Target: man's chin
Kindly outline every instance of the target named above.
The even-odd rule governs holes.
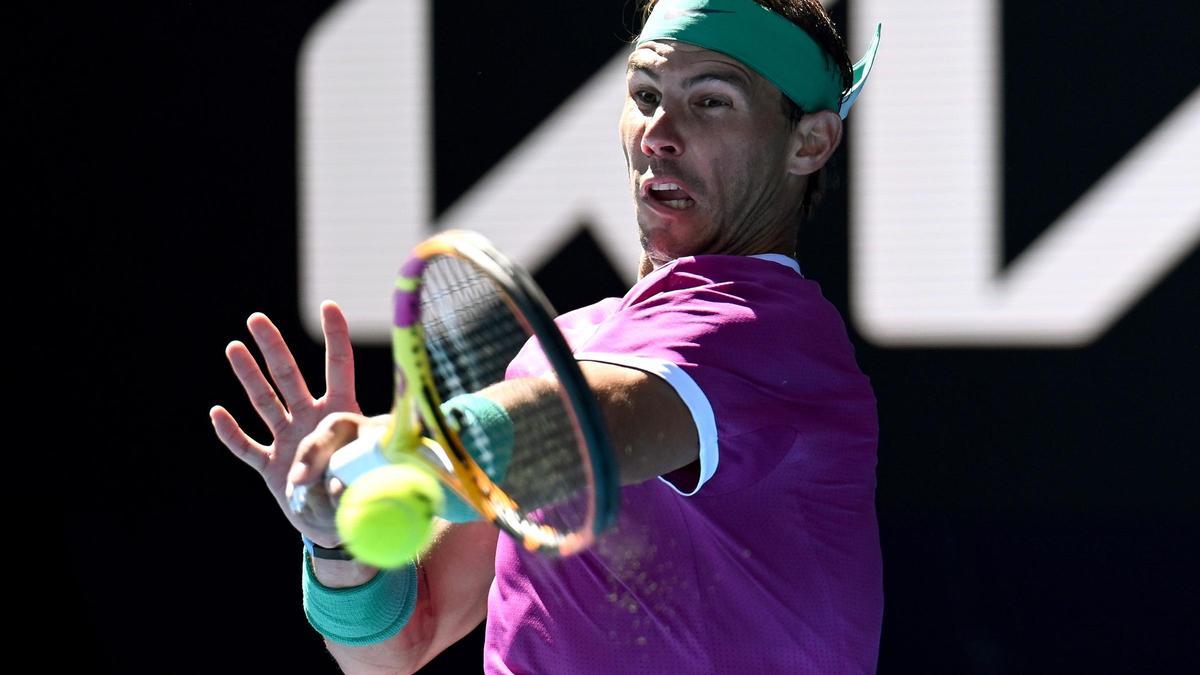
[[[700,249],[694,242],[683,240],[662,228],[648,230],[643,227],[641,231],[641,245],[644,255],[652,262],[653,266],[657,268],[678,258],[696,255]]]

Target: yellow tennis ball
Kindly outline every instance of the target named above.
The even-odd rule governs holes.
[[[354,481],[342,495],[336,514],[336,524],[346,547],[355,558],[364,563],[384,569],[397,568],[407,563],[428,544],[433,532],[433,516],[442,510],[444,495],[436,477],[428,471],[415,465],[394,464],[372,470]]]

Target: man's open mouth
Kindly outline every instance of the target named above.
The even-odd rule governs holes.
[[[664,182],[665,183],[652,184],[646,192],[647,197],[670,208],[678,210],[690,208],[696,203],[689,195],[676,184]]]

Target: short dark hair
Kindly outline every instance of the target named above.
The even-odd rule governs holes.
[[[844,91],[848,90],[853,82],[853,70],[844,39],[838,32],[831,19],[819,0],[753,0],[758,4],[782,16],[806,32],[820,47],[828,62],[840,72]],[[799,211],[801,222],[810,219],[824,195],[826,185],[825,168],[809,175]],[[806,112],[796,103],[781,93],[782,112],[794,125]],[[643,12],[643,21],[648,17],[659,0],[646,0]]]

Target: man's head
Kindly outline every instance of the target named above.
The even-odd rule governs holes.
[[[842,126],[838,111],[842,92],[850,88],[852,73],[843,43],[817,0],[765,0],[701,3],[663,0],[629,58],[627,98],[620,125],[647,262],[656,266],[680,256],[707,253],[747,254],[771,251],[790,253],[795,249],[796,227],[819,197],[821,170],[841,140]],[[754,50],[764,26],[738,23],[745,17],[756,22],[763,7],[777,13],[764,28],[775,30],[780,45],[790,42],[798,48],[788,59],[808,60],[793,69],[791,60],[782,62],[785,77],[771,80],[772,63],[729,55]],[[767,59],[777,58],[773,49],[758,50]],[[686,40],[723,47],[724,51],[698,46]],[[650,0],[648,13],[661,3]]]

